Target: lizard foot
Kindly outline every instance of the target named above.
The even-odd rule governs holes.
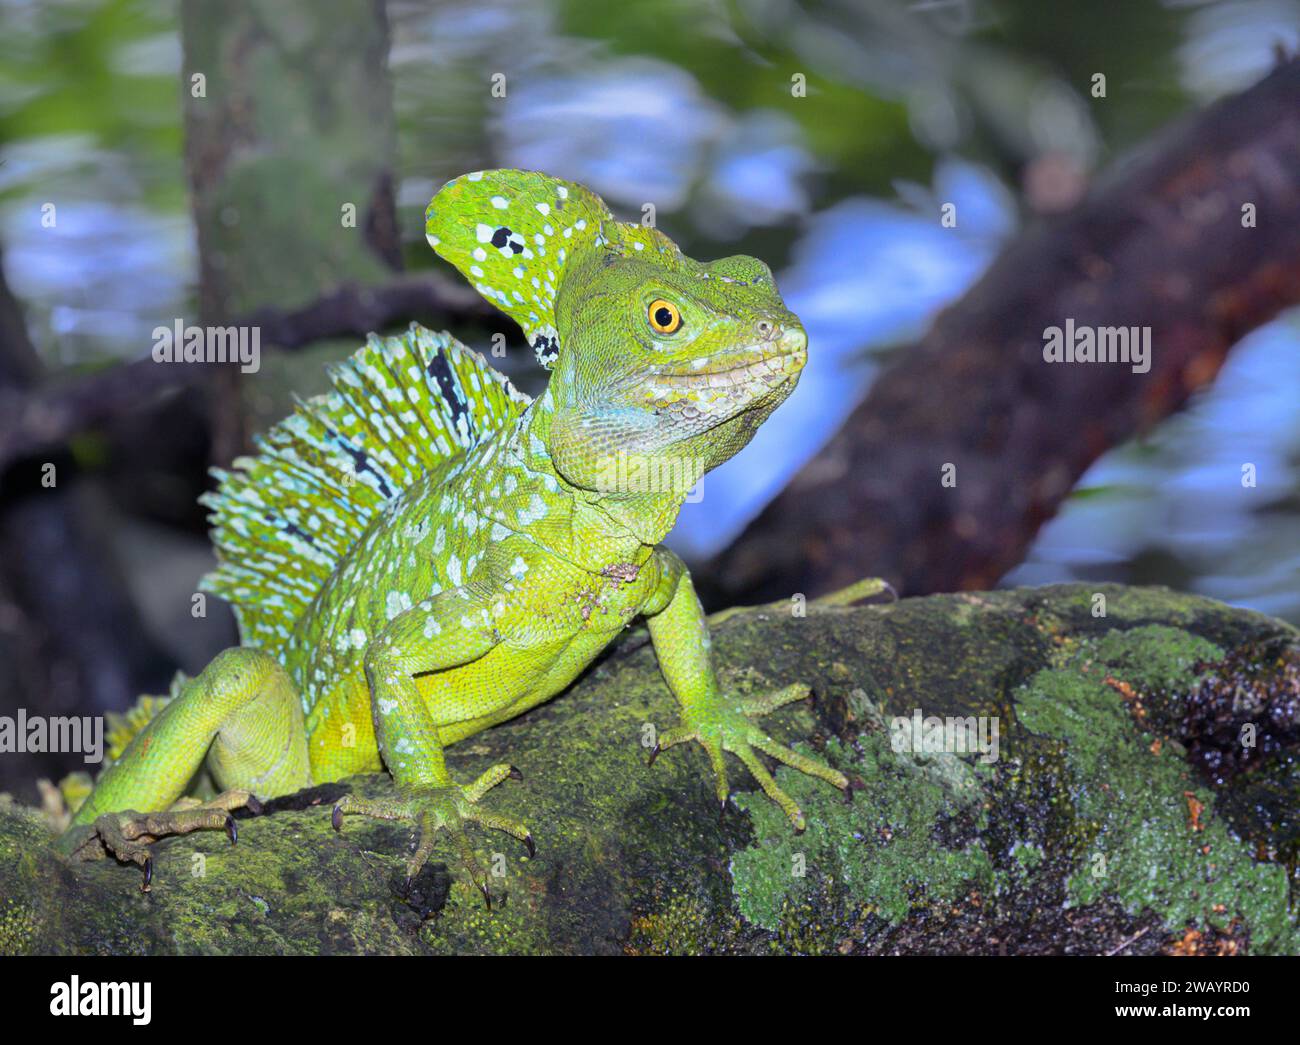
[[[755,719],[787,704],[807,698],[811,689],[805,684],[794,684],[766,694],[746,699],[730,700],[721,696],[699,702],[683,710],[683,725],[666,731],[660,735],[650,758],[651,765],[662,750],[687,741],[698,741],[704,747],[714,771],[717,794],[721,808],[725,810],[729,794],[723,751],[734,753],[758,782],[764,792],[785,812],[798,833],[806,828],[804,817],[796,802],[778,786],[757,755],[759,751],[797,770],[826,781],[851,796],[848,778],[818,759],[802,754],[774,741]]]
[[[451,783],[441,787],[406,788],[397,798],[365,799],[348,794],[342,797],[333,808],[332,827],[341,832],[344,815],[353,814],[389,820],[409,820],[414,822],[416,846],[406,865],[407,880],[414,879],[432,853],[438,832],[445,830],[470,876],[483,895],[489,909],[493,900],[487,877],[476,855],[465,830],[466,823],[473,822],[487,829],[501,831],[523,842],[532,858],[536,851],[531,834],[525,826],[513,820],[482,808],[478,803],[487,792],[507,778],[522,779],[522,773],[505,763],[493,766],[466,787]]]
[[[153,844],[162,837],[186,834],[196,830],[222,829],[226,832],[233,846],[238,840],[236,822],[230,814],[233,810],[246,807],[257,814],[261,805],[252,793],[244,790],[230,790],[200,804],[192,799],[183,799],[169,810],[143,813],[128,810],[100,815],[90,824],[69,834],[69,855],[85,860],[101,858],[106,851],[120,861],[136,863],[143,870],[142,891],[150,891],[153,873]]]

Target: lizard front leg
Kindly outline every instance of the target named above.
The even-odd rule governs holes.
[[[850,784],[845,776],[822,762],[777,743],[755,719],[784,705],[807,697],[811,689],[800,682],[748,699],[737,699],[722,692],[712,665],[710,637],[704,612],[685,566],[675,554],[663,548],[655,550],[661,573],[661,582],[644,609],[661,670],[680,705],[682,725],[661,733],[651,761],[661,750],[692,739],[702,743],[714,770],[717,796],[724,809],[729,795],[723,751],[734,753],[757,780],[764,792],[782,808],[798,831],[805,829],[804,817],[796,802],[778,786],[755,752],[760,751],[793,768],[826,781],[846,792]]]
[[[504,832],[524,842],[532,856],[535,850],[528,828],[478,805],[484,795],[507,777],[520,778],[519,772],[507,763],[492,766],[468,786],[457,785],[446,768],[441,730],[461,719],[454,702],[430,709],[416,685],[414,676],[458,668],[487,655],[500,641],[492,611],[494,601],[488,586],[469,584],[429,599],[395,617],[367,648],[365,662],[376,740],[399,793],[394,799],[366,800],[345,795],[334,807],[332,821],[335,830],[341,830],[343,816],[350,813],[388,819],[410,819],[416,826],[417,846],[406,867],[408,878],[414,878],[431,854],[439,831],[446,831],[459,856],[490,907],[491,893],[463,826],[470,821]],[[474,718],[493,709],[476,705]]]

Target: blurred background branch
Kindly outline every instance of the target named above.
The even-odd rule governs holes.
[[[1151,429],[1214,379],[1231,347],[1253,329],[1300,302],[1300,61],[1292,59],[1242,94],[1222,101],[1152,144],[1137,162],[1122,167],[1069,215],[1043,222],[1009,245],[974,288],[939,315],[928,334],[881,375],[835,437],[702,574],[701,584],[717,602],[770,600],[798,587],[812,596],[878,574],[907,594],[990,588],[1021,560],[1041,525],[1053,516],[1088,467],[1107,450]],[[1044,329],[1063,325],[1067,316],[1080,326],[1150,326],[1151,372],[1137,382],[1125,366],[1079,364],[1053,368],[1043,365]],[[954,488],[941,486],[938,468],[949,461],[957,468]],[[1243,207],[1252,207],[1257,217],[1245,223]]]
[[[60,447],[74,436],[129,415],[147,414],[168,396],[184,388],[212,382],[216,367],[206,365],[162,366],[147,357],[73,379],[23,387],[0,387],[0,471],[23,457]],[[383,285],[342,284],[302,307],[287,310],[266,306],[233,321],[232,325],[259,328],[262,344],[290,351],[329,339],[364,339],[368,333],[415,321],[438,327],[488,318],[493,310],[472,288],[454,286],[449,279],[438,275],[400,276]],[[203,423],[201,416],[193,418],[196,425]]]

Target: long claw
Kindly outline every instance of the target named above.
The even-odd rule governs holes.
[[[388,820],[413,821],[412,853],[406,861],[405,872],[408,880],[414,880],[433,854],[439,834],[444,832],[467,876],[483,894],[490,910],[492,897],[485,883],[487,878],[464,827],[474,822],[486,830],[500,830],[523,842],[531,859],[537,853],[531,834],[523,824],[485,808],[478,801],[489,791],[508,777],[521,778],[518,768],[502,763],[487,769],[472,785],[462,786],[451,783],[438,787],[402,789],[397,798],[365,799],[346,794],[334,806],[330,821],[337,832],[346,814],[357,814]]]
[[[233,846],[238,842],[238,827],[230,811],[258,804],[247,790],[231,789],[203,803],[179,802],[171,809],[142,812],[128,809],[98,816],[86,836],[70,851],[84,859],[93,858],[105,851],[120,861],[137,863],[143,870],[142,890],[147,892],[151,888],[154,866],[151,847],[162,838],[187,834],[199,830],[223,829]]]
[[[509,768],[509,777],[514,780],[522,782],[523,778],[522,772],[515,766],[511,765]]]
[[[802,684],[791,685],[764,695],[739,702],[738,707],[742,714],[752,718],[765,715],[781,707],[814,697],[810,687]]]
[[[802,754],[788,747],[777,743],[766,737],[755,737],[750,741],[754,747],[780,762],[808,775],[819,778],[842,790],[848,788],[849,784],[847,777],[817,759]]]

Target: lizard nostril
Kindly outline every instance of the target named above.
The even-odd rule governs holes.
[[[804,352],[807,347],[807,335],[801,327],[795,326],[781,332],[781,343],[791,352]]]
[[[770,321],[766,320],[760,320],[757,324],[757,331],[760,337],[766,340],[771,340],[780,335],[780,328]]]

